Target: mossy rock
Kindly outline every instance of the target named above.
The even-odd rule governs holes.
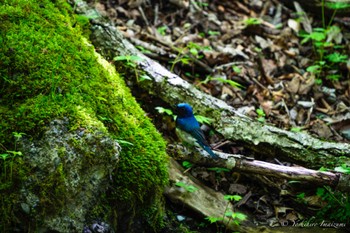
[[[78,135],[83,132],[84,136],[69,139],[69,146],[78,154],[87,158],[84,171],[94,170],[98,151],[94,150],[98,139],[89,145],[84,137],[89,134],[117,142],[122,148],[117,161],[107,180],[106,191],[101,194],[84,219],[77,219],[81,222],[96,218],[104,219],[111,222],[118,231],[131,231],[137,223],[155,229],[161,226],[163,188],[167,181],[167,158],[165,150],[165,142],[133,98],[121,77],[117,74],[112,66],[95,52],[93,47],[83,35],[87,28],[81,24],[82,20],[75,18],[69,5],[64,0],[0,0],[0,113],[0,154],[4,155],[0,161],[1,181],[0,191],[1,195],[2,214],[0,230],[11,230],[19,225],[24,229],[35,231],[41,227],[40,223],[29,217],[21,219],[30,208],[30,215],[47,216],[56,214],[64,208],[65,202],[55,199],[65,196],[69,189],[67,185],[70,176],[65,163],[60,163],[52,170],[55,175],[34,187],[28,180],[36,169],[29,161],[28,145],[35,142],[38,146],[45,135],[51,130],[50,123],[60,121],[66,121],[67,133]],[[38,197],[37,209],[23,200],[23,189],[31,190],[29,196]],[[58,142],[56,149],[50,148],[49,152],[65,158],[67,148]],[[116,152],[107,148],[104,154],[105,158],[112,158]],[[44,195],[42,191],[48,189],[56,195]],[[22,148],[22,155],[14,154]],[[40,157],[35,158],[40,161]]]

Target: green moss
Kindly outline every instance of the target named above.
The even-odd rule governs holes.
[[[124,82],[115,72],[113,67],[94,52],[94,48],[84,39],[81,25],[86,29],[86,20],[73,18],[71,9],[64,0],[51,1],[47,0],[0,0],[0,91],[1,95],[0,104],[0,138],[1,148],[14,149],[14,142],[9,135],[13,132],[24,132],[34,138],[40,138],[44,128],[50,121],[56,118],[69,117],[71,130],[83,127],[91,130],[97,128],[108,133],[117,139],[129,143],[121,144],[122,150],[120,161],[114,175],[114,190],[109,197],[110,202],[124,202],[130,204],[135,210],[143,210],[142,215],[150,221],[159,224],[162,190],[167,181],[167,161],[164,141],[131,95]],[[47,182],[38,188],[42,198],[46,197],[48,203],[53,201],[54,197],[44,195],[46,190],[53,189],[58,193],[63,191],[61,184],[64,174],[64,167],[56,169],[56,178],[48,177]],[[10,212],[6,211],[6,216],[12,217]],[[17,174],[24,173],[24,171],[16,170]],[[9,203],[4,199],[2,203]],[[106,203],[105,199],[100,203]]]

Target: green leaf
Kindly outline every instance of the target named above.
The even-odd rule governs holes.
[[[156,110],[161,114],[165,113],[166,114],[172,116],[174,115],[171,109],[169,109],[161,107],[155,107]]]
[[[146,54],[144,53],[148,54],[146,53],[151,53],[151,51],[143,47],[143,46],[138,45],[134,47],[138,48],[142,53]]]
[[[335,169],[335,171],[347,174],[350,174],[350,167],[349,167],[345,164],[341,164],[343,165],[339,167],[335,167],[334,171]]]
[[[318,41],[322,41],[326,39],[326,36],[324,32],[319,32],[315,31],[316,32],[312,32],[310,35],[310,38],[313,40]]]
[[[144,59],[138,56],[131,55],[127,55],[125,56],[117,56],[112,59],[115,61],[130,61],[134,62],[139,61],[145,60]]]
[[[296,196],[298,199],[304,199],[305,197],[305,193],[304,192],[299,194]]]
[[[326,2],[325,4],[327,7],[335,10],[342,9],[350,8],[350,4],[345,2]]]
[[[115,61],[117,61],[128,60],[128,56],[117,56],[112,59]]]
[[[324,196],[325,192],[325,189],[323,188],[317,188],[316,195],[320,197]]]
[[[204,218],[209,221],[211,224],[216,222],[224,220],[221,218],[213,217],[209,216],[209,217]]]
[[[311,65],[313,66],[309,66],[306,70],[306,71],[316,74],[320,72],[321,66],[319,65]]]
[[[213,31],[209,30],[208,33],[208,35],[213,36],[220,35],[220,32],[216,31]]]
[[[226,83],[232,86],[232,87],[241,88],[245,87],[240,84],[232,80],[228,80],[223,78],[210,78],[210,80],[216,81],[214,80],[224,83]]]
[[[234,213],[235,212],[230,211],[229,212],[225,212],[225,216],[228,217],[232,217]]]
[[[187,161],[183,161],[182,164],[182,166],[186,168],[187,169],[192,167],[193,165],[191,162]]]
[[[20,140],[18,139],[22,138],[23,135],[27,135],[25,133],[19,132],[12,132],[13,136],[17,139],[15,140]]]
[[[312,31],[316,32],[320,32],[324,33],[326,30],[326,29],[321,27],[317,27],[312,29],[314,30]]]
[[[200,123],[203,124],[203,123],[207,124],[211,124],[214,120],[214,119],[199,115],[195,115],[196,120]]]
[[[334,63],[338,63],[347,62],[348,56],[346,55],[341,54],[337,52],[330,54],[324,57],[329,61]]]
[[[298,127],[293,127],[289,130],[292,132],[301,132],[302,128]]]
[[[191,54],[195,56],[197,56],[199,52],[198,51],[196,48],[191,48],[190,51]]]
[[[233,65],[232,68],[235,73],[240,74],[241,73],[241,69],[237,66]]]
[[[149,75],[144,74],[140,76],[140,81],[151,80],[153,79],[148,76]]]
[[[323,81],[321,80],[323,79],[317,78],[316,77],[315,82],[317,85],[322,85]]]
[[[226,172],[230,172],[230,169],[217,167],[212,167],[214,168],[208,168],[208,170],[213,171],[215,171],[217,173]]]
[[[124,145],[134,146],[134,144],[128,141],[119,139],[116,139],[116,140],[119,144]]]
[[[327,74],[326,79],[333,81],[338,81],[341,77],[341,75],[337,74],[330,74],[332,75],[328,75]]]
[[[252,17],[250,18],[249,18],[243,21],[246,26],[254,25],[258,25],[261,24],[261,20],[257,18]]]
[[[258,108],[260,109],[256,109],[256,114],[257,112],[258,116],[263,117],[267,116],[266,115],[264,111],[262,110],[264,109]]]
[[[324,167],[322,167],[317,170],[321,171],[329,171],[329,169]]]
[[[21,156],[23,155],[21,151],[12,151],[8,150],[5,152],[7,152],[13,155],[14,156],[18,156],[16,155]]]
[[[238,195],[225,195],[224,198],[226,200],[231,200],[229,201],[235,200],[233,201],[238,201],[242,199],[242,197]]]
[[[265,123],[266,119],[263,117],[258,117],[257,120],[258,121],[262,123]]]
[[[190,60],[190,58],[188,57],[183,57],[180,59],[181,63],[186,65],[189,64]]]
[[[3,153],[5,154],[0,154],[0,158],[4,160],[6,160],[9,155],[10,154]]]
[[[246,220],[247,216],[247,215],[244,214],[239,212],[236,212],[235,218],[241,221],[242,221]]]
[[[197,191],[199,189],[197,188],[196,187],[191,185],[187,185],[185,188],[187,191],[192,193],[193,192]]]
[[[180,182],[176,182],[175,185],[180,187],[184,187],[187,185],[183,182],[179,181]]]
[[[159,34],[163,36],[166,35],[167,26],[160,26],[162,27],[158,27],[157,30]]]
[[[199,189],[192,185],[187,185],[186,183],[182,182],[178,182],[174,184],[177,186],[182,187],[186,189],[186,191],[191,192],[191,193],[196,191]]]

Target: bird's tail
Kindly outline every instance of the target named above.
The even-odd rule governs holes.
[[[207,151],[209,154],[213,159],[218,159],[219,157],[213,152],[209,146],[204,145],[203,147],[205,151]]]

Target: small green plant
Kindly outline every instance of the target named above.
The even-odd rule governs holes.
[[[292,132],[301,132],[302,130],[302,128],[300,127],[293,127],[289,130]]]
[[[222,217],[215,217],[211,216],[204,218],[207,220],[212,224],[214,223],[216,224],[220,221],[224,221],[225,217],[228,218],[228,221],[226,225],[225,232],[229,229],[227,227],[231,221],[236,225],[240,225],[241,222],[245,220],[246,220],[247,216],[244,214],[239,212],[233,211],[228,211],[228,209],[230,201],[234,201],[237,202],[241,200],[242,198],[241,196],[237,195],[225,195],[223,199],[227,201],[227,204],[225,208],[224,213]],[[220,232],[219,229],[218,225],[217,224],[218,232]]]
[[[213,31],[209,30],[208,33],[209,36],[215,36],[220,35],[220,32],[216,31]]]
[[[170,69],[171,72],[173,72],[176,64],[180,62],[185,65],[188,65],[189,64],[191,59],[188,55],[181,51],[185,51],[183,50],[179,50],[177,57],[173,60],[175,61],[171,61],[172,65]]]
[[[258,25],[262,23],[262,21],[260,19],[252,17],[249,18],[244,20],[243,21],[243,25],[244,23],[245,27],[248,27],[254,25]]]
[[[22,138],[25,133],[12,132],[12,134],[14,137],[15,138],[14,143],[14,150],[6,150],[5,153],[0,154],[0,158],[2,159],[3,163],[4,177],[6,181],[7,177],[7,165],[9,165],[10,169],[10,175],[9,175],[11,182],[12,180],[12,175],[14,159],[23,155],[21,151],[17,151],[17,147],[18,141]]]
[[[305,195],[307,195],[303,192],[296,195],[296,197],[298,202],[306,204],[307,202],[305,199]]]
[[[165,36],[166,34],[166,32],[168,28],[167,26],[160,26],[162,27],[158,27],[157,30],[160,35]]]
[[[202,46],[198,44],[193,42],[189,42],[186,47],[177,49],[178,53],[178,54],[174,61],[171,62],[172,64],[170,71],[173,71],[176,64],[180,62],[185,65],[187,65],[194,61],[195,59],[199,60],[203,58],[203,55],[200,54],[200,51],[208,51],[212,50],[212,48],[208,46]]]
[[[136,77],[136,81],[139,82],[146,80],[151,80],[151,78],[142,72],[140,75],[137,69],[137,62],[143,61],[143,58],[142,58],[138,56],[128,55],[124,55],[126,56],[117,56],[112,59],[115,61],[125,61],[124,65],[134,71],[135,77]]]
[[[342,164],[342,165],[338,167],[335,167],[334,171],[335,169],[335,171],[347,174],[350,174],[350,167],[346,164]]]
[[[304,44],[310,41],[312,42],[315,53],[317,56],[317,60],[310,66],[306,69],[307,71],[315,74],[317,78],[316,83],[320,85],[324,81],[320,78],[322,76],[331,81],[338,81],[342,76],[338,73],[333,73],[338,71],[340,63],[345,63],[349,61],[348,55],[342,53],[343,46],[338,46],[335,44],[339,44],[341,39],[340,35],[341,31],[339,27],[332,24],[333,20],[338,9],[348,8],[350,5],[342,3],[331,3],[326,5],[330,8],[335,10],[332,15],[328,24],[326,26],[324,10],[325,5],[324,0],[322,0],[322,27],[313,28],[311,33],[301,32],[299,36],[303,38],[300,44]]]
[[[183,161],[182,164],[183,167],[187,169],[191,168],[192,166],[193,168],[193,164],[191,162],[187,161]]]
[[[241,68],[237,67],[239,66],[234,65],[233,64],[232,69],[235,73],[240,74],[242,72]]]
[[[321,210],[319,210],[317,214],[317,218],[324,220],[325,219],[333,220],[339,222],[349,223],[350,217],[350,201],[349,194],[338,192],[340,191],[333,191],[330,187],[326,186],[322,187],[324,188],[318,188],[316,192],[316,195],[320,197],[323,201],[327,203]]]
[[[258,116],[257,119],[258,121],[264,123],[266,121],[265,117],[266,115],[264,111],[262,110],[264,109],[258,108],[260,109],[256,109],[256,112]]]
[[[140,52],[144,53],[142,54],[146,54],[151,53],[151,51],[147,49],[142,46],[138,45],[139,46],[135,46],[139,51],[140,49]]]
[[[232,80],[225,79],[220,77],[217,77],[207,76],[205,80],[199,83],[201,84],[205,84],[211,81],[218,81],[222,83],[228,84],[233,87],[235,88],[239,88],[240,89],[244,87],[240,84]]]
[[[187,183],[181,182],[177,182],[176,185],[177,186],[184,188],[185,190],[191,193],[192,193],[198,190],[198,188],[194,187],[196,186],[185,184]]]

